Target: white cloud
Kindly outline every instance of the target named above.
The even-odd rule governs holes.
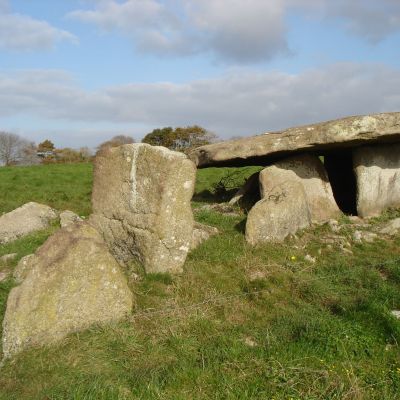
[[[0,117],[33,116],[43,119],[42,125],[45,130],[46,121],[51,121],[52,127],[58,119],[61,128],[65,121],[88,126],[103,122],[108,126],[130,128],[136,132],[141,128],[143,135],[155,127],[200,124],[224,137],[253,134],[303,124],[351,115],[400,110],[400,70],[377,64],[369,65],[346,63],[311,70],[295,75],[278,72],[265,72],[243,71],[213,79],[189,82],[185,84],[165,83],[135,83],[104,88],[96,91],[86,91],[65,73],[53,71],[27,71],[14,74],[0,74]]]
[[[271,59],[278,54],[288,52],[285,18],[290,10],[302,11],[320,18],[332,19],[351,33],[358,35],[373,43],[380,41],[390,34],[400,30],[400,2],[396,0],[267,0],[126,0],[122,1],[112,0],[97,0],[93,9],[74,11],[68,15],[83,22],[94,24],[104,31],[117,30],[130,36],[140,50],[161,55],[184,55],[211,51],[217,59],[245,63]]]
[[[28,50],[48,50],[53,48],[57,42],[65,40],[75,43],[79,40],[74,35],[64,30],[57,29],[45,21],[38,20],[26,15],[23,15],[11,12],[8,1],[0,0],[0,48],[19,51]]]

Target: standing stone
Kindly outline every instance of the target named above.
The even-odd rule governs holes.
[[[246,241],[252,245],[270,241],[282,241],[290,234],[294,234],[300,229],[308,227],[311,223],[311,219],[306,196],[303,186],[295,180],[279,183],[267,193],[249,212],[246,225]]]
[[[285,182],[297,182],[303,186],[309,210],[311,214],[311,218],[313,222],[323,222],[336,217],[340,216],[340,211],[335,201],[330,183],[327,174],[323,165],[318,157],[310,154],[302,154],[304,155],[295,156],[278,162],[262,170],[260,174],[260,184],[261,198],[265,197],[278,185]]]
[[[34,202],[30,202],[4,215],[0,216],[0,244],[11,242],[36,231],[45,229],[50,226],[50,222],[58,217],[56,211],[46,205],[39,204]]]
[[[76,223],[60,230],[48,239],[36,252],[34,258],[30,260],[30,268],[20,286],[16,287],[10,292],[3,324],[3,352],[6,359],[28,347],[53,343],[62,339],[69,333],[85,329],[91,325],[119,320],[131,312],[133,299],[126,280],[118,264],[109,252],[99,233],[86,223]]]
[[[395,208],[400,206],[400,144],[394,144],[390,145],[362,147],[354,151],[353,161],[357,184],[357,211],[359,216],[364,217],[376,216],[386,209],[391,207]]]
[[[106,150],[96,157],[92,201],[94,214],[90,218],[91,223],[102,233],[112,252],[120,262],[125,263],[132,259],[137,259],[142,262],[147,272],[181,272],[184,263],[191,244],[194,221],[190,202],[193,195],[196,172],[195,165],[182,153],[171,151],[163,147],[157,147],[146,144],[130,144]]]

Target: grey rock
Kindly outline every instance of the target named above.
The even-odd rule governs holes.
[[[147,272],[181,272],[191,244],[194,220],[191,205],[191,200],[194,190],[196,171],[195,165],[182,153],[171,151],[163,147],[157,147],[146,144],[130,144],[107,149],[96,157],[94,173],[94,182],[92,199],[93,213],[89,220],[92,225],[101,232],[114,256],[123,264],[135,259],[141,262]]]
[[[286,182],[276,186],[267,193],[265,195],[264,199],[260,200],[249,212],[246,224],[246,241],[252,245],[270,241],[283,241],[289,234],[295,234],[298,230],[310,226],[311,222],[311,217],[303,186],[299,183],[295,182]]]
[[[347,147],[353,147],[372,142],[392,142],[400,139],[400,113],[385,113],[362,116],[357,116],[305,126],[292,128],[279,132],[270,133],[217,143],[199,147],[189,155],[199,168],[214,166],[261,165],[301,152],[314,152]]]
[[[30,202],[10,212],[0,216],[0,244],[3,244],[14,241],[19,238],[23,237],[36,231],[42,230],[49,227],[50,223],[58,217],[56,211],[48,206],[32,202]]]
[[[215,227],[214,227],[196,222],[195,222],[192,236],[192,240],[190,248],[192,250],[196,248],[202,243],[207,240],[211,237],[215,235],[219,234],[219,230]]]
[[[14,260],[19,255],[16,253],[10,253],[12,254],[7,254],[0,257],[0,264],[6,264]]]
[[[86,223],[78,223],[59,230],[38,249],[31,267],[22,283],[10,291],[3,323],[3,352],[6,359],[29,347],[55,343],[72,332],[83,330],[94,324],[102,324],[119,320],[131,312],[133,300],[124,275],[120,270],[119,265],[111,255],[98,232]]]
[[[335,201],[330,183],[327,174],[323,165],[317,156],[307,154],[303,154],[286,159],[276,163],[266,168],[259,173],[261,198],[265,197],[274,187],[284,182],[297,182],[303,186],[308,206],[311,216],[312,222],[322,222],[339,216],[341,213]]]
[[[396,235],[400,230],[400,218],[396,218],[396,219],[390,221],[386,223],[379,229],[379,233],[389,235]]]
[[[62,228],[74,223],[83,221],[83,219],[73,212],[68,210],[66,210],[60,213],[60,225]]]
[[[369,146],[356,149],[353,156],[353,161],[357,182],[357,211],[359,216],[364,217],[378,216],[384,210],[391,207],[400,207],[400,144],[393,144],[381,146]]]

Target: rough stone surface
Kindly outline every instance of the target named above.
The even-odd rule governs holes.
[[[306,126],[291,128],[284,131],[265,134],[217,143],[199,147],[190,154],[190,158],[195,162],[198,167],[254,165],[261,165],[292,154],[307,151],[321,151],[347,147],[352,147],[371,142],[394,142],[400,140],[400,113],[386,113],[363,116],[357,116]]]
[[[8,243],[22,237],[39,230],[46,229],[49,225],[51,221],[57,218],[57,214],[55,210],[46,205],[30,202],[4,215],[0,216],[0,244]]]
[[[18,284],[22,282],[25,278],[30,270],[31,269],[32,269],[35,264],[37,258],[34,253],[21,258],[14,270],[13,275],[14,278]]]
[[[122,318],[131,312],[132,304],[132,295],[127,285],[126,279],[118,264],[109,252],[99,233],[86,223],[79,223],[62,229],[49,238],[36,252],[33,264],[22,283],[10,292],[3,324],[3,352],[6,359],[28,347],[54,343],[72,332],[82,330],[94,324],[111,322]]]
[[[0,264],[6,264],[12,261],[16,258],[18,254],[16,253],[12,253],[10,254],[6,254],[0,257]]]
[[[363,242],[364,241],[368,243],[372,243],[374,240],[378,238],[378,236],[376,233],[367,231],[363,231],[355,230],[353,234],[353,241],[359,243]]]
[[[379,233],[389,235],[396,235],[400,230],[400,218],[396,218],[386,223],[379,229]]]
[[[400,144],[376,146],[370,146],[359,148],[354,151],[353,160],[357,183],[357,211],[359,216],[364,217],[377,216],[387,208],[400,206]]]
[[[68,210],[66,210],[60,213],[60,224],[62,228],[74,223],[83,221],[81,220],[83,219],[73,212]]]
[[[335,201],[327,174],[322,163],[317,156],[304,154],[286,159],[276,163],[266,168],[260,172],[260,185],[261,199],[270,193],[273,188],[284,182],[297,182],[303,186],[311,216],[313,222],[322,222],[340,216],[340,211]]]
[[[4,270],[0,271],[0,282],[2,282],[6,280],[10,275],[10,271],[8,270]]]
[[[218,234],[219,230],[215,227],[214,227],[196,222],[195,222],[193,231],[191,244],[190,249],[192,250],[196,248],[202,243],[207,240],[211,237]]]
[[[190,202],[193,194],[196,174],[196,167],[184,154],[171,151],[163,147],[156,147],[145,144],[131,144],[109,149],[96,157],[92,201],[94,213],[89,221],[102,233],[112,252],[119,261],[124,263],[132,259],[137,259],[142,262],[147,272],[180,272],[190,248],[194,220]]]
[[[282,241],[290,234],[294,234],[300,229],[308,227],[311,223],[311,218],[306,197],[303,186],[297,182],[292,181],[279,184],[272,189],[252,208],[248,215],[246,226],[246,240],[253,245],[270,241]]]

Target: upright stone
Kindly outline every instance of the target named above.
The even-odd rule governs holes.
[[[329,180],[323,164],[317,156],[309,154],[303,154],[286,159],[276,163],[262,170],[260,174],[260,184],[261,198],[264,198],[278,185],[285,182],[296,182],[302,185],[304,189],[306,199],[311,216],[312,222],[322,222],[340,216],[340,211],[335,201]]]
[[[120,262],[125,263],[132,259],[137,259],[142,262],[147,272],[180,272],[190,248],[194,221],[190,202],[193,194],[197,167],[184,154],[161,147],[156,147],[145,144],[130,144],[106,150],[96,157],[92,201],[94,214],[90,218],[91,223],[102,233],[112,252]]]
[[[387,145],[362,147],[354,150],[353,161],[357,184],[357,211],[359,216],[366,217],[377,216],[385,209],[393,207],[400,207],[400,144]]]
[[[292,181],[282,182],[271,189],[249,212],[246,225],[246,241],[252,245],[256,245],[264,242],[275,241],[282,241],[290,234],[294,234],[300,229],[308,227],[311,223],[311,218],[303,185],[293,180]]]
[[[109,252],[99,233],[86,223],[76,223],[58,231],[45,242],[29,260],[29,269],[23,272],[22,283],[10,291],[3,323],[3,352],[6,359],[28,347],[54,343],[62,339],[69,333],[85,329],[94,324],[105,323],[121,319],[131,312],[133,300],[125,277],[116,261]]]

